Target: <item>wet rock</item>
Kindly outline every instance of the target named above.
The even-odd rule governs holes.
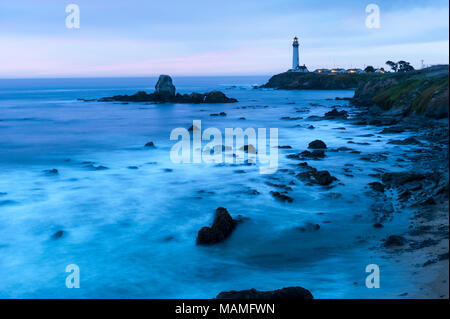
[[[422,143],[413,137],[409,137],[403,140],[392,140],[388,142],[388,144],[401,145],[422,145]]]
[[[384,191],[384,185],[378,182],[372,182],[370,183],[369,184],[369,185],[371,188],[372,189],[378,192],[379,192],[383,193]]]
[[[146,142],[145,147],[150,148],[155,148],[154,142],[151,141],[147,143]]]
[[[126,168],[134,170],[138,169],[138,167],[136,166],[129,166]]]
[[[298,157],[299,158],[304,159],[309,158],[316,159],[325,157],[325,152],[322,150],[315,150],[312,152],[305,150],[297,155]]]
[[[382,175],[382,180],[384,184],[386,184],[394,186],[400,186],[405,184],[411,182],[419,181],[424,179],[427,177],[425,175],[420,173],[406,172],[395,172],[391,173],[386,173]]]
[[[223,92],[219,91],[213,91],[205,94],[204,103],[232,103],[237,102],[237,100],[233,98],[228,98]]]
[[[61,238],[64,234],[65,232],[63,230],[59,230],[52,235],[52,239],[56,240],[57,239]]]
[[[279,149],[291,149],[293,148],[289,145],[285,145],[281,146],[278,146]]]
[[[237,221],[232,218],[226,209],[222,207],[218,207],[215,213],[215,217],[213,223],[211,227],[203,227],[198,233],[197,239],[196,241],[197,245],[209,245],[218,243],[224,241],[228,237],[229,237],[237,225]]]
[[[390,235],[385,241],[383,245],[386,247],[404,246],[407,242],[407,241],[403,236],[397,235]]]
[[[378,133],[381,134],[398,133],[403,133],[404,131],[404,129],[400,127],[389,127],[385,128],[381,131]]]
[[[376,223],[372,225],[374,226],[372,227],[377,228],[383,228],[384,226],[380,223]]]
[[[310,142],[308,146],[308,148],[313,149],[326,149],[327,147],[325,143],[323,141],[319,140],[315,140],[311,142]]]
[[[327,119],[347,119],[348,115],[348,112],[344,110],[338,111],[335,107],[334,109],[326,113],[325,113],[324,117]]]
[[[279,299],[313,299],[313,295],[307,289],[300,287],[288,287],[286,288],[279,289],[272,291],[259,291],[255,289],[251,289],[247,290],[222,292],[217,295],[216,299],[258,299],[262,300]]]
[[[326,186],[331,184],[334,181],[338,179],[334,177],[327,171],[325,170],[322,171],[318,171],[312,172],[312,176],[317,184]]]
[[[292,203],[294,199],[284,194],[282,194],[279,192],[277,192],[271,191],[272,196],[276,198],[278,200],[283,202],[287,202]]]

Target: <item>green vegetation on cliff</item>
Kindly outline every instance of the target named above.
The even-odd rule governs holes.
[[[432,117],[439,118],[448,117],[449,109],[449,101],[448,97],[449,85],[449,69],[448,65],[442,65],[411,72],[390,74],[382,78],[372,79],[362,84],[355,92],[353,100],[353,104],[362,106],[367,105],[376,105],[386,111],[400,115],[419,114],[424,114]]]

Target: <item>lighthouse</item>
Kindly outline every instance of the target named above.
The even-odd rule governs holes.
[[[292,69],[288,71],[295,72],[309,72],[305,65],[301,66],[300,67],[299,60],[299,44],[297,36],[296,38],[295,36],[292,44],[293,48],[293,50]]]
[[[292,43],[293,49],[293,56],[292,69],[294,70],[298,68],[299,66],[299,52],[298,48],[299,48],[298,38],[296,37],[294,37],[293,44]]]

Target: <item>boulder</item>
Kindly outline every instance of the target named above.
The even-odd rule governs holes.
[[[160,96],[163,97],[170,98],[175,96],[175,86],[173,85],[171,77],[167,75],[160,75],[158,80],[155,86],[155,94]]]
[[[212,91],[210,92],[205,94],[204,103],[232,103],[237,102],[237,100],[233,98],[228,98],[223,92],[219,91]]]
[[[397,235],[390,235],[385,241],[383,245],[386,247],[402,246],[406,244],[407,242],[407,241],[403,236]]]
[[[215,217],[213,223],[211,227],[205,227],[201,228],[198,234],[196,241],[197,245],[206,245],[215,244],[224,241],[228,237],[229,237],[236,226],[237,221],[232,218],[226,209],[222,207],[218,207],[215,213]]]
[[[335,107],[332,111],[326,112],[324,116],[325,116],[326,119],[347,119],[348,115],[348,112],[344,110],[338,111]]]
[[[325,143],[323,141],[319,140],[315,140],[311,142],[310,142],[308,146],[308,148],[313,149],[326,149],[327,147]]]
[[[325,170],[322,171],[314,171],[312,172],[312,176],[317,184],[326,186],[331,184],[334,181],[338,179],[334,177],[327,171]]]
[[[217,295],[216,299],[259,299],[263,300],[276,299],[313,299],[311,292],[304,288],[300,287],[288,287],[286,288],[279,289],[272,291],[259,291],[255,289],[251,289],[247,290],[222,292]]]

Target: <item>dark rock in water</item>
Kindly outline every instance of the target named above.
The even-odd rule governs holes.
[[[109,168],[101,165],[96,166],[92,164],[88,164],[90,165],[87,165],[84,167],[92,170],[106,170]]]
[[[216,299],[259,299],[263,300],[278,299],[313,299],[313,296],[310,291],[301,287],[288,287],[286,288],[279,289],[272,291],[259,291],[255,289],[251,289],[247,290],[222,292],[217,295]]]
[[[387,173],[383,174],[382,179],[383,183],[390,185],[396,186],[400,186],[405,184],[411,182],[422,180],[426,178],[425,174],[406,172],[396,172],[392,173]]]
[[[309,158],[316,159],[325,157],[325,152],[322,150],[314,150],[311,152],[306,150],[298,154],[303,158]]]
[[[369,186],[374,190],[378,192],[379,192],[383,193],[384,191],[384,185],[382,183],[376,182],[372,182],[368,184],[370,185]]]
[[[372,225],[374,226],[372,227],[377,228],[383,228],[384,226],[380,223],[376,223]]]
[[[388,142],[388,144],[403,145],[422,145],[422,143],[413,137],[409,137],[403,140],[392,140]]]
[[[347,119],[348,115],[348,112],[344,110],[338,111],[335,107],[332,111],[326,112],[324,116],[325,116],[326,119]]]
[[[223,92],[219,91],[214,91],[204,94],[204,99],[203,103],[230,103],[237,102],[237,100],[232,98],[228,98]]]
[[[286,195],[282,194],[278,192],[271,191],[270,193],[277,199],[283,202],[287,202],[292,203],[293,201],[294,200],[290,197]]]
[[[224,116],[228,115],[224,112],[219,112],[221,113],[213,113],[209,115],[211,116]]]
[[[129,166],[126,168],[131,169],[135,170],[139,168],[136,166]]]
[[[226,209],[222,207],[218,207],[216,210],[214,219],[212,227],[204,227],[198,232],[197,241],[196,240],[197,245],[208,245],[218,243],[223,241],[230,236],[232,232],[236,227],[237,221],[232,218]]]
[[[151,148],[155,148],[154,142],[151,141],[147,143],[146,142],[145,147]]]
[[[160,75],[158,80],[155,86],[155,95],[159,95],[163,98],[171,98],[175,96],[175,92],[176,90],[174,85],[173,85],[171,77],[167,75]]]
[[[400,133],[404,132],[404,129],[400,127],[389,127],[385,128],[381,131],[378,133],[383,134],[396,133]]]
[[[206,93],[199,93],[183,94],[175,93],[176,89],[172,83],[172,79],[167,75],[161,75],[155,87],[155,93],[147,93],[144,91],[140,91],[132,95],[118,95],[110,97],[105,97],[97,100],[101,102],[110,102],[114,101],[125,102],[143,102],[166,103],[233,103],[238,101],[233,98],[229,98],[222,92],[218,91],[214,91]]]
[[[403,236],[397,235],[390,235],[385,241],[383,245],[386,247],[400,246],[404,246],[407,242],[407,241]]]
[[[313,149],[326,149],[327,147],[325,143],[323,141],[319,140],[315,140],[311,142],[310,142],[308,146],[308,148]]]
[[[329,172],[325,170],[321,171],[318,171],[312,172],[312,176],[315,180],[316,183],[322,185],[326,186],[331,184],[334,181],[338,179],[332,176],[331,176]]]
[[[44,170],[43,172],[48,175],[55,175],[59,174],[59,171],[57,169],[53,168],[54,169]]]
[[[62,230],[58,230],[57,232],[52,235],[52,239],[56,239],[55,240],[60,238],[64,235],[64,231]]]
[[[293,148],[289,145],[285,145],[281,146],[278,146],[279,149],[291,149]]]

